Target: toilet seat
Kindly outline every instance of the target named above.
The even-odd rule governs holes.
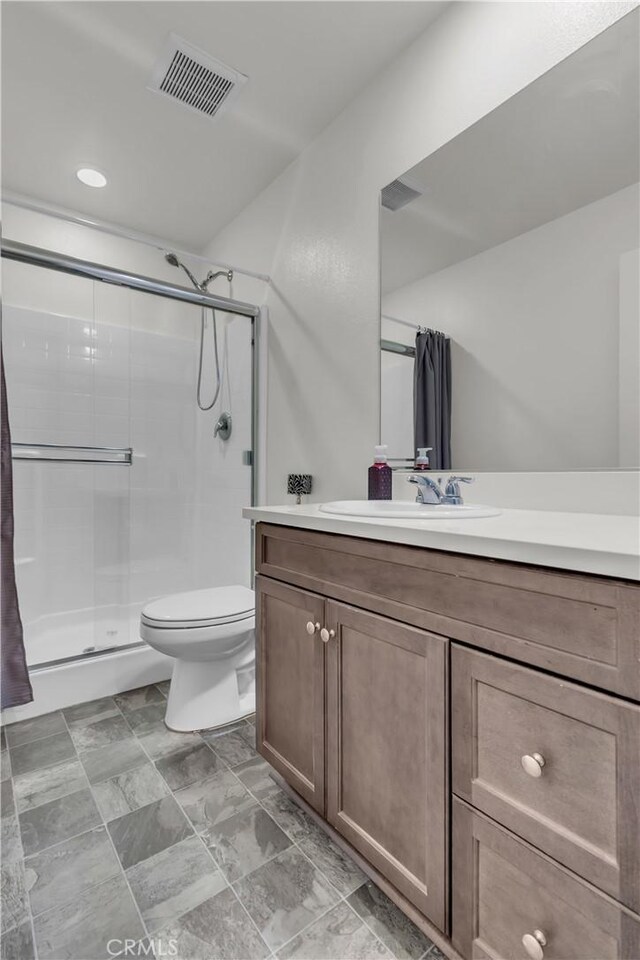
[[[196,629],[238,622],[252,618],[255,610],[255,600],[253,591],[245,587],[234,585],[186,592],[172,595],[152,601],[141,612],[141,623],[156,630],[169,629]]]

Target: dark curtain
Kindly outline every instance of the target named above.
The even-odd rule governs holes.
[[[433,469],[451,469],[451,359],[450,340],[444,334],[431,330],[421,331],[416,335],[414,379],[414,445],[416,449],[420,447],[431,447],[430,464]]]
[[[23,631],[19,608],[15,577],[13,543],[14,539],[13,486],[10,432],[3,358],[0,350],[1,390],[1,518],[1,621],[2,633],[0,645],[1,659],[1,709],[24,704],[34,700],[26,663],[23,637]]]

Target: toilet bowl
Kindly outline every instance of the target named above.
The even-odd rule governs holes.
[[[243,586],[234,585],[175,594],[152,601],[141,611],[140,636],[153,648],[175,659],[164,722],[172,730],[184,732],[225,725],[255,711],[255,599],[253,591]]]

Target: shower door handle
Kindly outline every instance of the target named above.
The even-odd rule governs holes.
[[[67,444],[45,443],[31,443],[13,442],[11,448],[12,460],[23,460],[56,462],[104,464],[119,464],[132,465],[133,451],[130,447],[123,448],[80,446]]]

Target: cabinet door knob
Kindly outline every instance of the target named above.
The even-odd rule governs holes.
[[[544,954],[543,947],[547,945],[547,940],[543,932],[537,929],[531,934],[525,934],[522,938],[522,943],[529,957],[533,960],[544,960]]]
[[[323,642],[327,643],[330,639],[335,637],[335,632],[333,629],[329,630],[322,628],[320,635]]]
[[[306,625],[306,630],[309,635],[314,635],[320,628],[320,624],[312,622],[313,621],[308,621]]]
[[[532,753],[534,754],[521,756],[521,764],[525,772],[530,776],[534,778],[539,778],[542,774],[543,768],[546,762],[543,756],[539,753]]]

